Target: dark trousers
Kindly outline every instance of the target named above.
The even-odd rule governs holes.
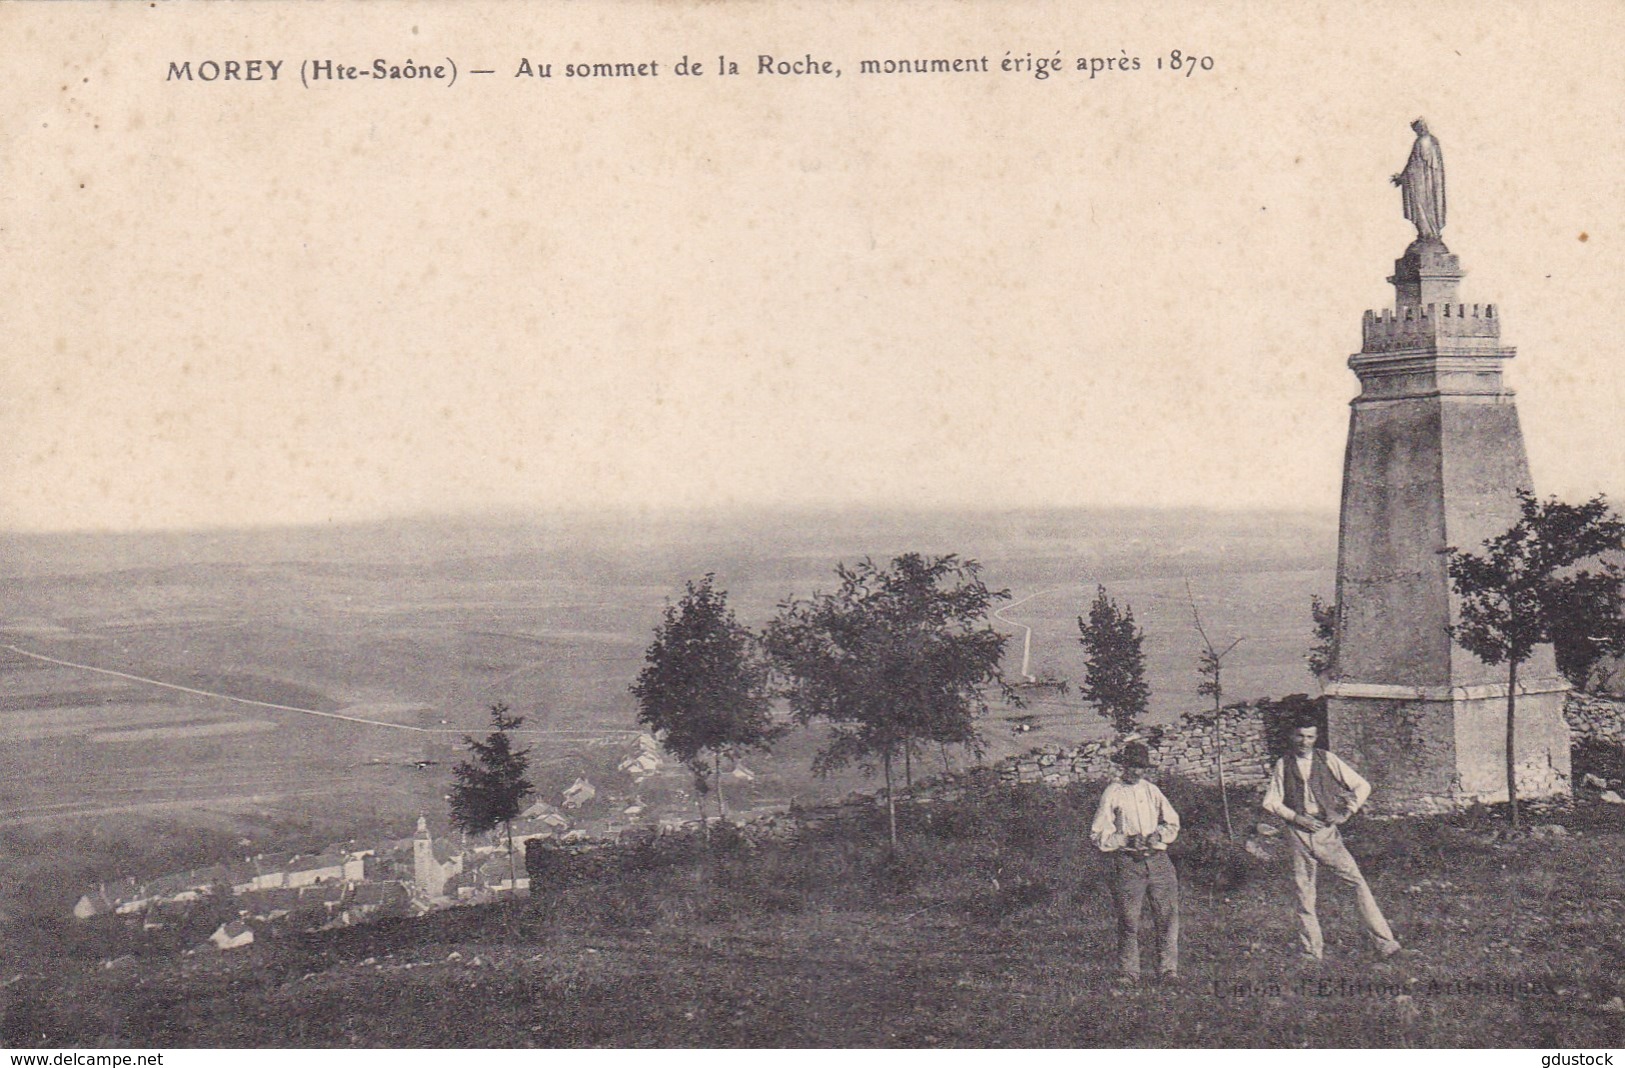
[[[1141,971],[1139,936],[1141,917],[1148,891],[1160,942],[1159,973],[1178,974],[1179,890],[1175,869],[1165,851],[1154,850],[1144,859],[1119,850],[1114,856],[1114,892],[1118,916],[1118,950],[1120,971],[1124,976],[1138,977]]]

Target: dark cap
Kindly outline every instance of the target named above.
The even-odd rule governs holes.
[[[1143,742],[1132,741],[1125,744],[1113,760],[1124,767],[1147,768],[1152,766],[1148,747]]]

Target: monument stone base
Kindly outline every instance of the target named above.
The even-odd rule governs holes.
[[[1506,685],[1456,687],[1442,692],[1386,686],[1333,685],[1328,700],[1328,745],[1374,785],[1368,811],[1390,815],[1449,811],[1477,803],[1506,802],[1505,739]],[[1568,686],[1561,680],[1533,680],[1527,687],[1520,681],[1516,708],[1515,777],[1520,800],[1570,794],[1571,788],[1570,738],[1563,708]]]

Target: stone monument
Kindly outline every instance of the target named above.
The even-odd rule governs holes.
[[[1443,810],[1477,801],[1505,801],[1505,670],[1485,665],[1454,643],[1447,630],[1458,609],[1446,572],[1446,546],[1474,551],[1519,520],[1516,488],[1533,488],[1512,391],[1503,384],[1502,367],[1516,352],[1502,343],[1496,306],[1462,301],[1457,291],[1464,272],[1444,243],[1445,189],[1442,153],[1422,119],[1412,125],[1418,136],[1404,171],[1393,177],[1418,236],[1394,266],[1395,307],[1364,313],[1362,349],[1348,360],[1362,387],[1351,408],[1342,493],[1337,578],[1337,646],[1327,693],[1331,744],[1374,782],[1373,806],[1404,812]],[[1549,646],[1542,646],[1520,671],[1514,756],[1520,798],[1546,796],[1569,789],[1569,733],[1562,712],[1566,689]]]

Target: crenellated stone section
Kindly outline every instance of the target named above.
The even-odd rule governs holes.
[[[1500,335],[1500,322],[1493,304],[1484,305],[1446,302],[1442,305],[1433,303],[1422,306],[1405,306],[1365,311],[1362,325],[1362,352],[1366,354],[1412,349],[1432,350],[1459,340],[1498,342]]]

